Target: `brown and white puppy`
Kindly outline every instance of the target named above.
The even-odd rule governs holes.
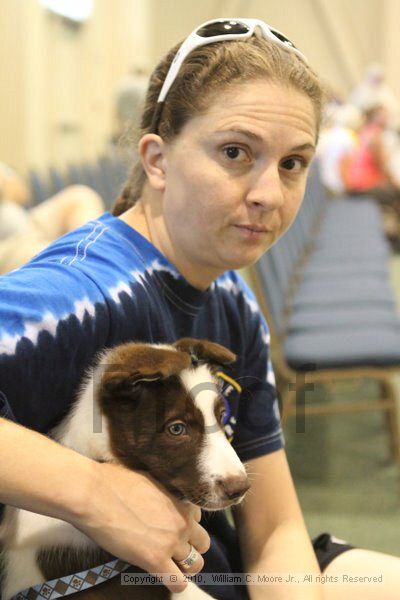
[[[245,469],[226,437],[223,428],[224,404],[220,395],[216,372],[220,367],[234,362],[236,358],[228,349],[209,341],[185,338],[172,345],[129,343],[103,352],[85,378],[79,390],[77,399],[68,415],[51,434],[58,442],[98,461],[112,461],[120,463],[131,469],[147,472],[180,499],[195,503],[205,510],[212,511],[223,509],[242,500],[249,486]],[[3,548],[3,600],[7,600],[19,591],[42,582],[84,570],[113,558],[70,524],[57,519],[7,506],[0,532]],[[138,600],[144,598],[206,599],[211,597],[191,583],[183,593],[171,594],[164,586],[121,586],[118,576],[108,582],[76,595],[80,598],[128,598]]]

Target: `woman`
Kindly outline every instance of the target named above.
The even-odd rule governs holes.
[[[95,219],[104,212],[104,204],[101,197],[92,189],[84,185],[71,185],[32,208],[23,207],[28,201],[29,195],[23,181],[17,174],[0,163],[0,275],[20,267],[45,248],[53,241],[65,233],[82,225],[90,219]]]
[[[400,191],[390,171],[389,158],[385,149],[384,135],[388,122],[388,112],[382,105],[377,105],[365,112],[365,121],[358,134],[359,142],[353,151],[349,153],[346,169],[346,183],[347,191],[355,195],[367,194],[376,197],[383,205],[390,206],[400,215]]]
[[[245,570],[266,573],[319,573],[320,568],[305,528],[284,453],[273,376],[268,359],[268,331],[250,290],[233,270],[253,263],[289,228],[301,204],[308,170],[317,141],[322,95],[318,81],[300,53],[260,21],[226,20],[207,23],[188,38],[169,71],[178,48],[174,48],[155,70],[148,91],[139,146],[140,159],[112,215],[107,214],[60,239],[22,269],[4,278],[0,314],[2,349],[0,375],[4,415],[43,433],[62,417],[83,372],[99,349],[133,339],[163,343],[184,336],[207,338],[229,347],[239,356],[229,399],[234,448],[253,474],[251,493],[235,514],[239,539],[222,516],[201,523],[198,508],[184,506],[143,474],[128,472],[115,464],[98,464],[4,418],[0,423],[1,481],[0,501],[68,520],[113,554],[148,571],[174,573],[169,589],[180,592],[186,586],[177,561],[183,561],[194,546],[196,561],[186,572],[213,571]],[[290,585],[248,586],[247,592],[235,586],[217,586],[206,590],[217,598],[306,598],[356,598],[353,586]],[[328,535],[324,545],[319,539],[319,559],[327,574],[336,567],[348,573],[360,566],[359,557],[372,562],[374,573],[380,570],[380,557],[331,542]],[[361,586],[359,598],[394,598],[395,579],[385,588]],[[399,567],[396,559],[386,558],[385,572]],[[255,24],[262,30],[255,36]]]

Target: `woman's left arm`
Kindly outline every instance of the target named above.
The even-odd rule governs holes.
[[[247,466],[252,484],[251,488],[242,504],[234,508],[234,518],[239,537],[245,570],[250,573],[282,574],[283,582],[278,585],[248,585],[251,600],[286,600],[315,600],[323,598],[321,586],[304,582],[304,575],[312,573],[313,581],[320,570],[304,522],[284,451],[283,449],[247,462]],[[287,581],[291,574],[300,585]]]

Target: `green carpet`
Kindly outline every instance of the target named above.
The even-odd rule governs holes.
[[[347,415],[315,416],[306,418],[306,433],[296,433],[295,419],[288,421],[285,431],[288,458],[307,525],[312,537],[326,530],[358,546],[400,555],[400,486],[399,481],[400,471],[390,458],[386,426],[382,415],[378,413],[360,413]]]

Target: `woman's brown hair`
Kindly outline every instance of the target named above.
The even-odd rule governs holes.
[[[299,58],[292,52],[283,48],[274,42],[254,36],[249,39],[215,43],[197,48],[186,58],[175,80],[166,97],[158,123],[157,133],[166,141],[171,141],[179,134],[186,122],[194,116],[206,112],[215,97],[223,91],[239,83],[262,79],[286,85],[303,93],[311,99],[315,111],[317,128],[320,122],[323,98],[322,87],[315,73]],[[141,121],[139,137],[149,133],[160,91],[172,61],[180,46],[179,43],[162,59],[151,76]],[[141,195],[146,176],[139,159],[134,165],[120,196],[113,205],[112,214],[118,216],[134,205]]]

